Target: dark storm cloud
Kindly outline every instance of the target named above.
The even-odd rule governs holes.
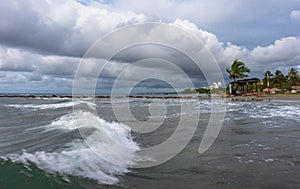
[[[179,49],[177,49],[167,46],[165,46],[161,44],[141,44],[124,50],[115,56],[112,60],[115,61],[130,63],[134,63],[138,61],[142,61],[145,59],[154,59],[151,61],[156,61],[165,60],[170,62],[174,64],[184,71],[187,75],[191,76],[196,75],[199,77],[202,75],[201,70],[198,68],[196,63],[187,55]],[[168,70],[168,66],[166,66],[162,63],[159,65],[161,65],[159,69],[164,70],[164,69]],[[153,68],[153,64],[145,64],[147,65],[143,65],[143,67],[148,67]]]
[[[111,12],[101,9],[89,8],[71,0],[62,2],[53,0],[55,1],[7,1],[1,2],[0,11],[0,43],[12,47],[21,47],[35,50],[43,53],[81,57],[93,42],[94,42],[105,33],[109,32],[119,25],[138,22],[145,18],[141,15],[137,15],[133,13],[121,13]]]
[[[46,7],[33,6],[36,5],[30,1],[19,1],[13,2],[9,1],[5,1],[1,3],[0,10],[1,14],[0,19],[0,42],[9,46],[25,47],[26,48],[35,49],[39,51],[46,51],[44,52],[59,54],[68,53],[65,42],[72,33],[72,28],[74,27],[76,19],[75,18],[64,25],[61,24],[51,19],[50,15],[42,15],[42,10],[43,12]],[[74,55],[80,52],[77,47],[73,47],[73,53],[69,53]],[[46,2],[44,6],[47,6]],[[75,17],[77,15],[71,15]]]

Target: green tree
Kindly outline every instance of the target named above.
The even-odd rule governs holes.
[[[290,87],[291,86],[297,85],[297,84],[299,77],[297,70],[295,68],[291,68],[288,73],[287,77],[290,83]]]
[[[240,61],[241,60],[236,59],[231,66],[231,67],[226,69],[226,70],[229,74],[229,78],[234,80],[234,86],[236,86],[236,79],[239,78],[245,78],[249,76],[245,74],[250,72],[250,68],[247,67],[244,62]]]
[[[200,94],[210,94],[211,92],[212,91],[208,88],[199,88],[195,90],[197,91],[195,92],[198,92]]]
[[[269,78],[269,87],[273,86],[272,85],[272,76],[274,76],[270,71],[266,71],[263,75],[264,76],[263,80],[264,88],[267,88],[268,87],[267,83]]]
[[[280,70],[276,70],[274,74],[273,81],[276,86],[278,89],[282,89],[282,87],[284,84],[285,81],[286,83],[286,78],[282,73]]]

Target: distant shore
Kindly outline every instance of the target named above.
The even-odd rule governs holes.
[[[282,94],[260,95],[238,96],[227,96],[223,95],[223,96],[220,95],[216,96],[204,95],[200,95],[194,94],[186,95],[178,94],[180,95],[168,94],[163,95],[165,94],[156,95],[150,94],[148,95],[140,95],[118,96],[114,96],[114,98],[122,98],[126,97],[131,98],[138,98],[159,99],[176,99],[180,98],[187,99],[201,99],[222,98],[226,98],[231,99],[235,101],[254,101],[275,100],[291,100],[296,101],[300,100],[300,94]],[[26,94],[0,94],[0,98],[54,98],[112,98],[112,96],[106,95],[98,95],[94,96],[80,95],[76,96],[68,95],[42,95],[36,94],[38,95]]]
[[[173,94],[153,94],[133,95],[125,96],[119,95],[121,96],[100,95],[90,96],[92,95],[54,95],[56,94],[50,95],[44,95],[34,94],[36,95],[28,94],[0,94],[0,98],[25,98],[128,98],[152,98],[163,99],[174,98],[172,99],[181,98],[190,99],[195,98],[208,99],[212,97],[210,95],[206,95],[190,94],[191,95],[185,94],[177,94],[179,95]]]

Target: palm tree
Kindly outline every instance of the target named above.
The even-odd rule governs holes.
[[[272,78],[270,77],[274,76],[270,71],[266,71],[263,76],[264,76],[263,83],[264,81],[264,87],[270,87],[270,82]]]
[[[245,67],[245,63],[237,59],[236,59],[231,66],[231,68],[227,68],[226,70],[229,74],[229,78],[234,80],[234,86],[236,86],[236,79],[239,78],[244,78],[249,76],[244,73],[249,73],[250,71],[250,70],[246,65]]]
[[[282,84],[285,80],[286,79],[285,77],[280,70],[276,70],[274,74],[273,82],[274,80],[274,82],[277,86],[277,88],[281,90]]]
[[[295,68],[291,68],[289,71],[288,76],[287,76],[290,82],[291,87],[292,86],[297,83],[299,76],[297,70]]]

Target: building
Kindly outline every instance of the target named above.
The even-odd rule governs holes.
[[[292,86],[291,89],[291,93],[300,93],[300,86]]]
[[[237,80],[236,83],[235,81],[236,85],[234,90],[234,81],[230,82],[228,88],[229,86],[229,93],[234,95],[248,93],[248,92],[258,92],[258,85],[260,81],[260,79],[256,78],[251,78],[247,79]],[[251,85],[253,86],[251,91],[250,91],[249,86]],[[240,89],[240,91],[236,90],[237,88],[238,86]],[[253,91],[254,90],[255,88],[255,91]]]

